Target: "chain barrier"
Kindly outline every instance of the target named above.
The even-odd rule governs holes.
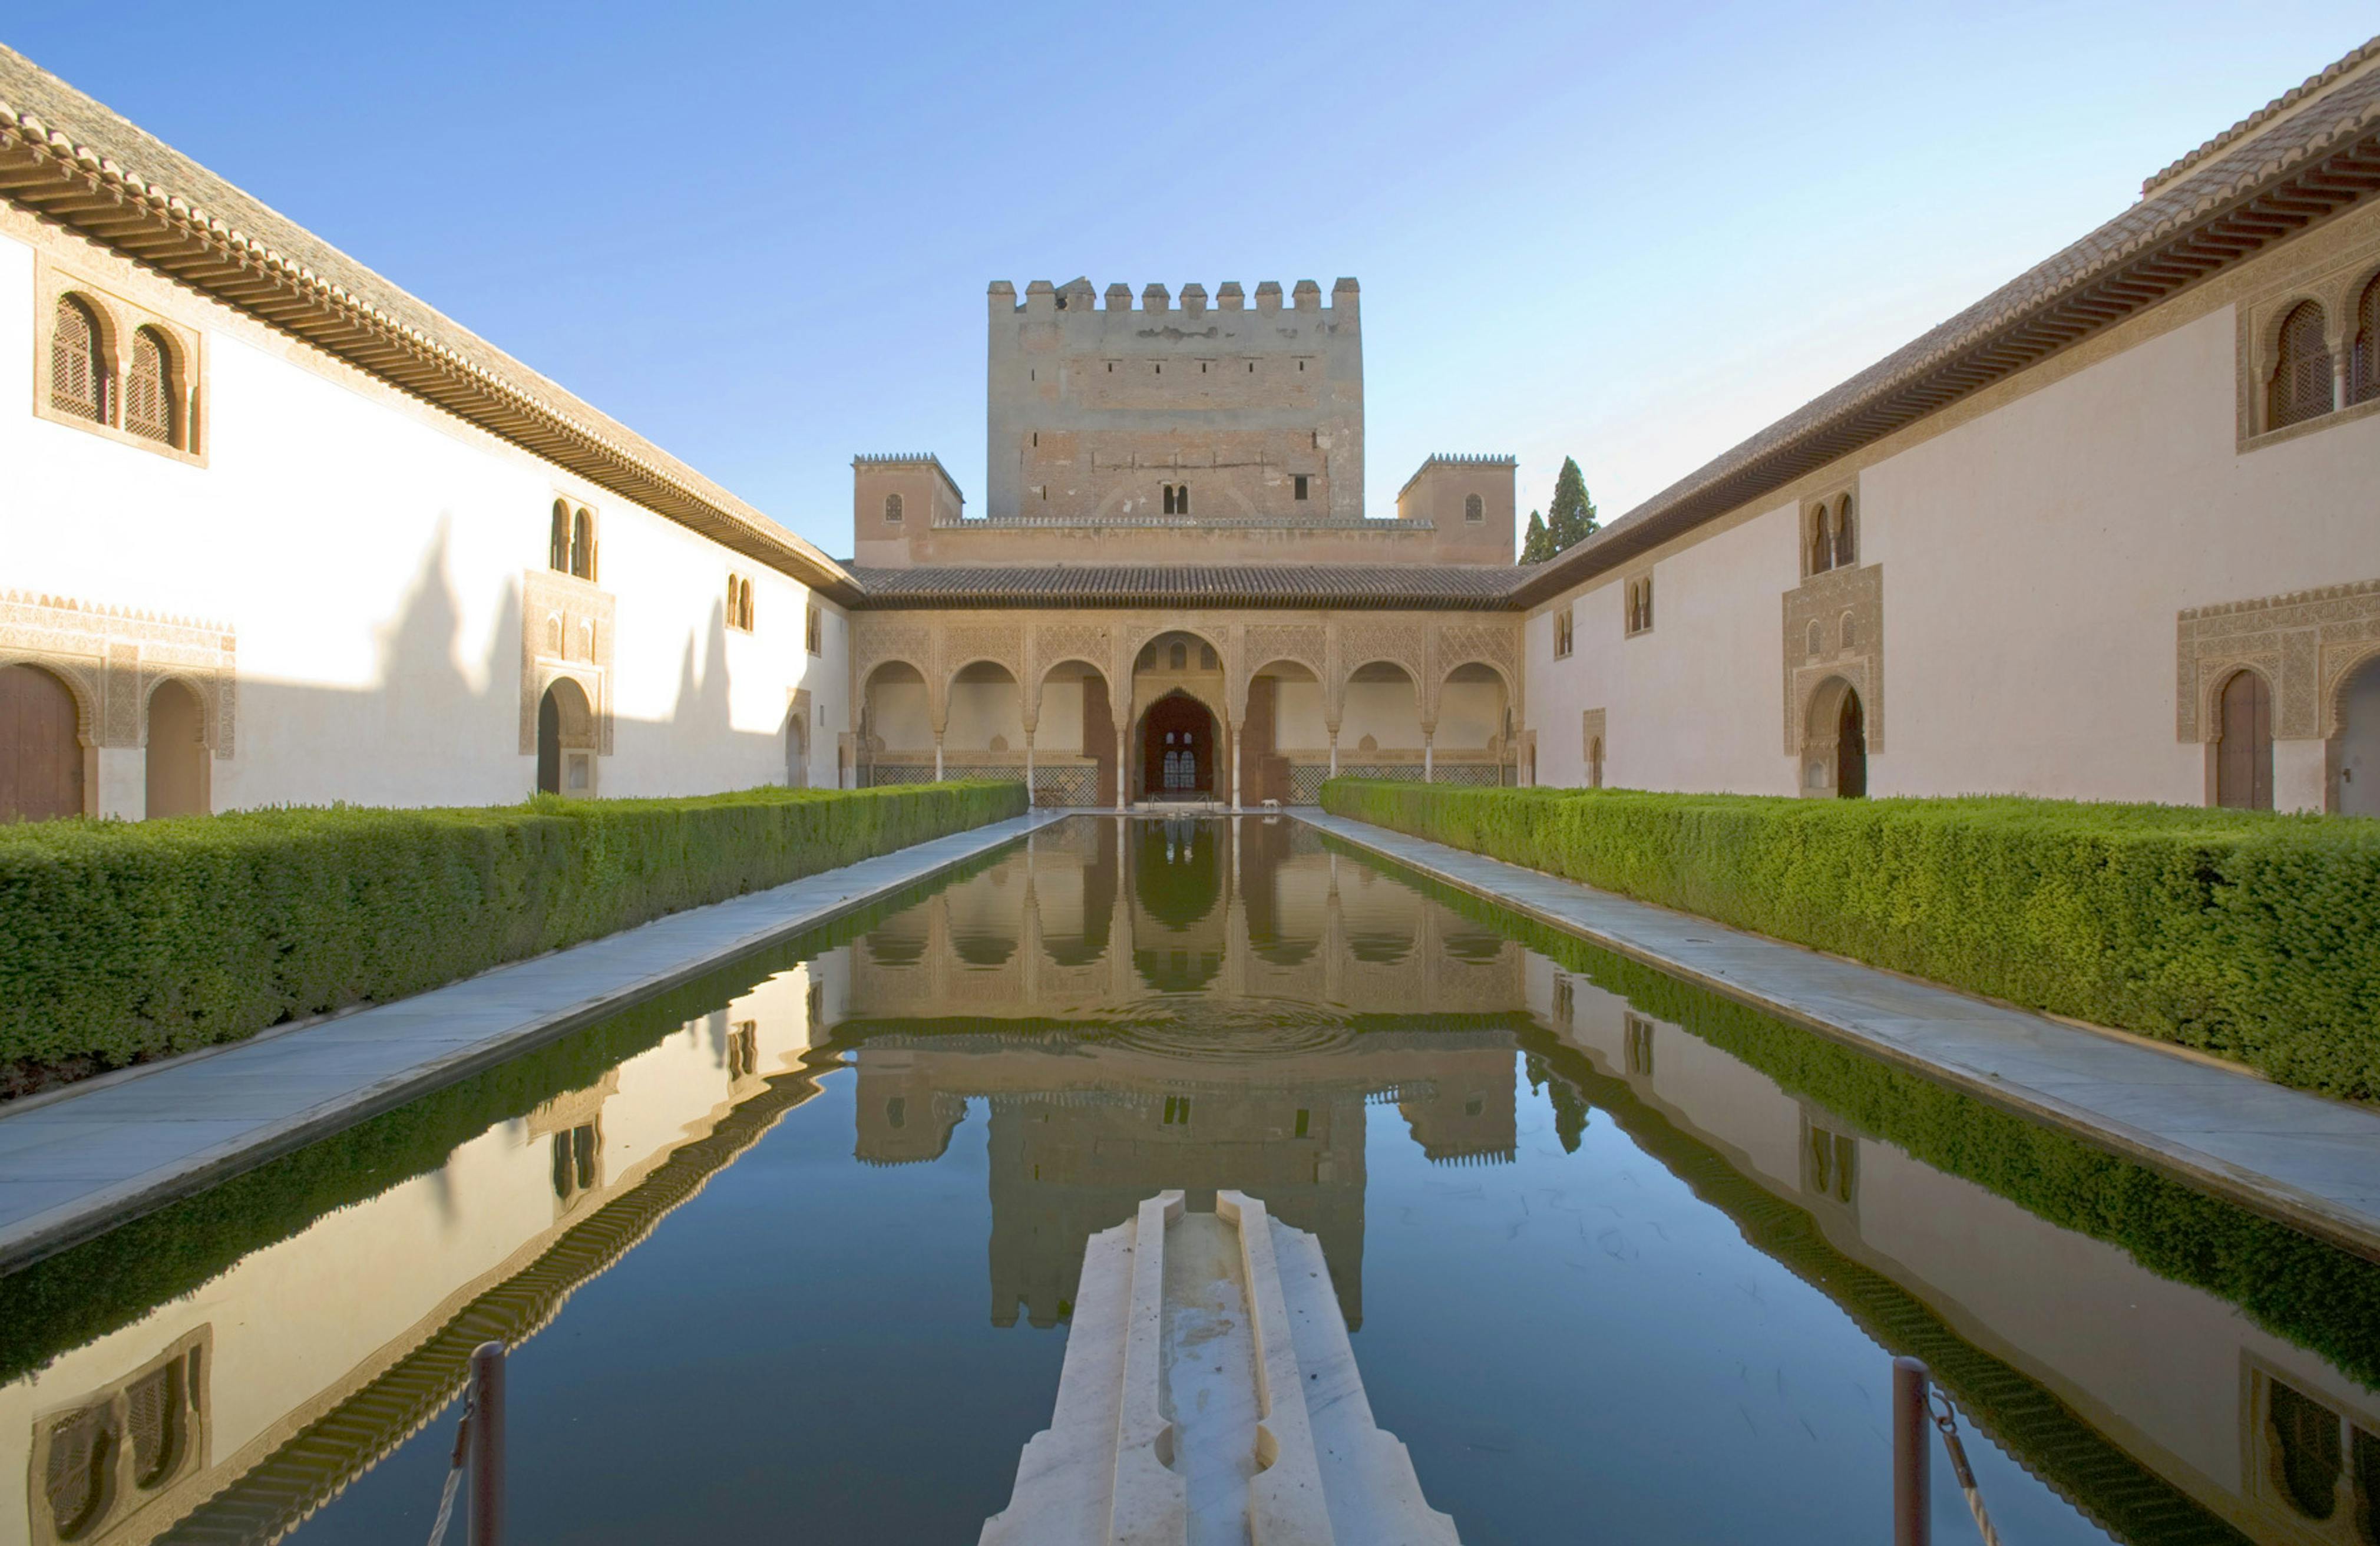
[[[1975,1522],[1985,1546],[2000,1546],[2000,1541],[1987,1514],[1959,1433],[1955,1409],[1947,1394],[1937,1385],[1930,1390],[1928,1404],[1933,1420],[1942,1437],[1956,1479]]]
[[[443,1487],[441,1499],[427,1546],[442,1546],[449,1526],[459,1487],[465,1474],[468,1440],[476,1396],[475,1390],[467,1390],[448,1473]]]

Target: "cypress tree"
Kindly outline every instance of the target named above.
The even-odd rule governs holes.
[[[1591,535],[1598,527],[1596,509],[1585,489],[1582,472],[1573,457],[1565,457],[1549,506],[1548,531],[1553,553],[1559,553]]]
[[[1536,564],[1552,556],[1554,551],[1547,526],[1540,511],[1533,510],[1529,518],[1519,561],[1524,564]]]

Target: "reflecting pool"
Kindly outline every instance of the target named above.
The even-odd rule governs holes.
[[[1881,1540],[1888,1515],[1888,1358],[1920,1355],[1961,1405],[1984,1493],[2006,1540],[2380,1542],[2380,1270],[2119,1159],[1326,843],[1287,818],[1160,822],[1075,817],[929,890],[778,947],[10,1277],[0,1292],[0,1540],[419,1542],[444,1478],[466,1355],[490,1336],[510,1340],[513,1530],[535,1542],[966,1541],[1007,1501],[1020,1446],[1049,1420],[1085,1242],[1159,1188],[1242,1188],[1322,1243],[1379,1423],[1409,1444],[1425,1491],[1472,1543]],[[1939,1538],[1973,1539],[1937,1462]]]

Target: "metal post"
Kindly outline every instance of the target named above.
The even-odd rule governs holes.
[[[1893,1512],[1893,1546],[1930,1546],[1930,1460],[1928,1395],[1929,1373],[1924,1362],[1905,1356],[1894,1357],[1892,1377]]]
[[[504,1448],[504,1404],[505,1345],[492,1340],[476,1348],[470,1359],[473,1404],[470,1430],[470,1466],[469,1546],[502,1546],[505,1508]]]

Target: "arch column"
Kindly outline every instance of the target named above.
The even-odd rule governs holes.
[[[1034,756],[1040,684],[1037,681],[1028,688],[1021,688],[1022,717],[1024,735],[1024,781],[1026,786],[1028,810],[1035,805],[1035,781]]]

